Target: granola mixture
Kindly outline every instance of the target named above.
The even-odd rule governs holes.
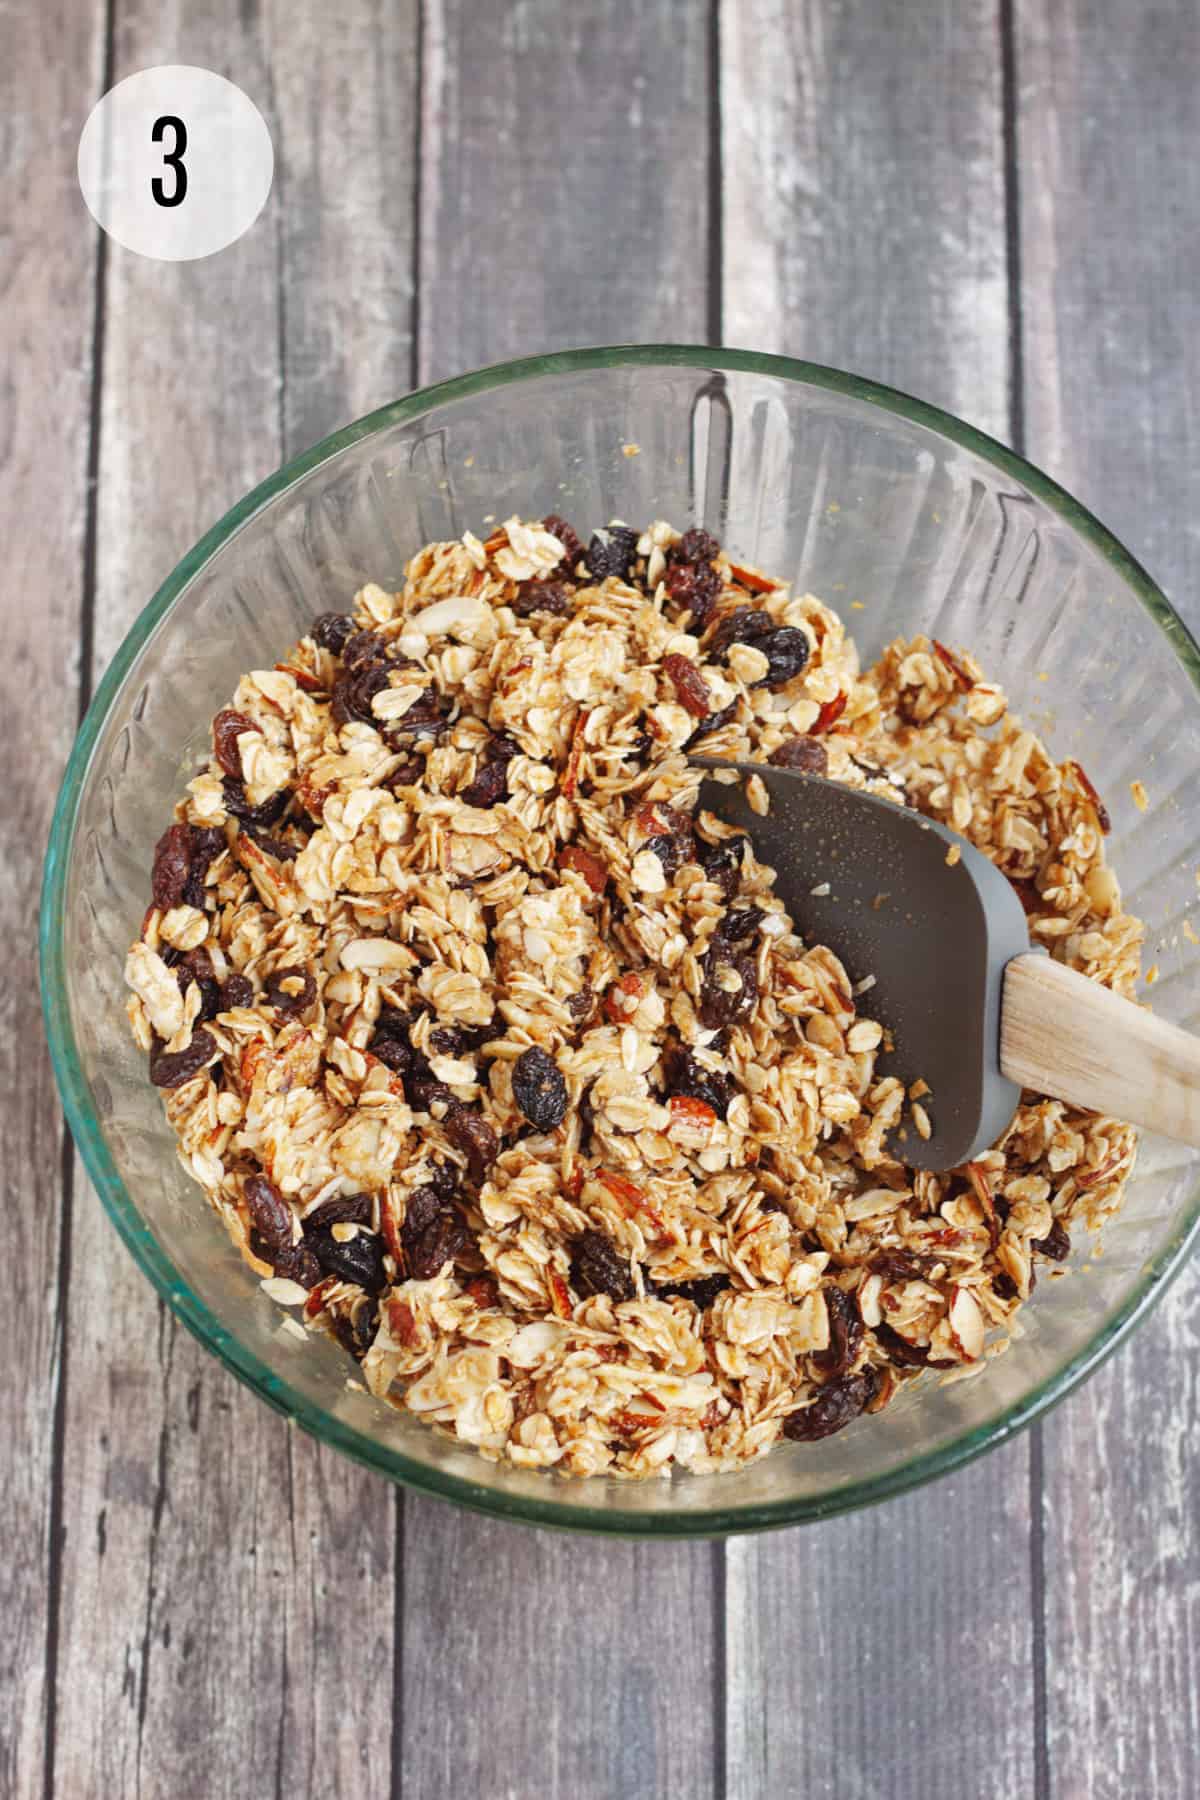
[[[351,615],[326,614],[275,668],[249,672],[213,725],[214,751],[155,850],[152,905],[127,963],[130,1020],[191,1171],[271,1297],[354,1354],[368,1388],[492,1457],[578,1476],[733,1470],[785,1438],[814,1441],[883,1406],[926,1366],[969,1375],[1002,1347],[1039,1271],[1064,1260],[1076,1220],[1094,1226],[1117,1207],[1137,1146],[1130,1126],[1030,1094],[1002,1141],[978,1161],[943,1176],[912,1171],[889,1154],[889,1134],[903,1118],[920,1128],[937,1098],[876,1071],[882,1032],[869,1015],[870,975],[797,938],[750,841],[702,814],[686,748],[802,767],[894,797],[952,825],[998,862],[1023,898],[1034,938],[1097,981],[1131,992],[1142,938],[1104,858],[1105,809],[1080,766],[1054,763],[969,655],[920,638],[893,644],[866,674],[836,613],[731,560],[705,531],[611,526],[584,545],[554,517],[421,549],[399,595],[364,587]]]

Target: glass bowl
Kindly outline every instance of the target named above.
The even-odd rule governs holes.
[[[786,1445],[736,1475],[573,1482],[486,1461],[347,1385],[348,1360],[327,1341],[296,1342],[179,1165],[159,1101],[126,1029],[122,965],[145,908],[153,843],[241,670],[274,662],[320,610],[344,607],[365,579],[399,587],[405,561],[419,545],[509,516],[563,512],[582,530],[613,518],[704,523],[734,552],[843,609],[868,659],[894,635],[922,631],[971,648],[1060,757],[1077,756],[1103,792],[1113,817],[1111,852],[1132,908],[1148,921],[1155,1007],[1184,1026],[1200,1027],[1200,964],[1179,929],[1195,896],[1200,847],[1189,795],[1200,758],[1200,652],[1156,586],[1080,504],[1014,454],[948,415],[860,378],[767,355],[651,346],[558,354],[498,367],[420,391],[339,432],[262,483],[192,549],[145,609],[101,682],[69,762],[51,833],[41,915],[41,969],[49,1040],[67,1115],[92,1180],[124,1241],[159,1293],[210,1350],[263,1398],[323,1440],[392,1478],[499,1516],[559,1527],[662,1536],[741,1532],[823,1517],[913,1488],[1001,1442],[1071,1391],[1150,1308],[1184,1258],[1199,1221],[1197,1152],[1146,1140],[1122,1216],[1107,1229],[1101,1258],[1078,1232],[1070,1277],[1038,1288],[1020,1339],[975,1380],[906,1389],[887,1411],[819,1444]],[[1145,781],[1151,805],[1142,813],[1129,795],[1132,778]]]

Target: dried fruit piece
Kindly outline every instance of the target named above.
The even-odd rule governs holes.
[[[305,1231],[320,1228],[329,1228],[338,1223],[371,1226],[373,1217],[373,1203],[370,1195],[365,1193],[350,1195],[337,1195],[326,1201],[305,1215],[303,1222]]]
[[[686,563],[711,563],[720,553],[721,546],[717,539],[701,527],[693,527],[683,533],[671,552],[673,558]]]
[[[811,1442],[822,1439],[843,1429],[862,1413],[878,1390],[879,1376],[873,1368],[868,1368],[859,1373],[827,1382],[814,1401],[792,1413],[784,1420],[783,1435],[791,1441]]]
[[[541,1132],[553,1131],[561,1122],[567,1109],[567,1089],[565,1080],[554,1061],[541,1046],[533,1046],[523,1052],[514,1065],[512,1077],[513,1096],[525,1118]]]
[[[169,1053],[161,1041],[156,1042],[150,1053],[149,1072],[152,1083],[158,1087],[176,1089],[199,1073],[216,1054],[217,1046],[211,1034],[201,1028],[194,1031],[190,1043],[179,1052]]]
[[[831,1375],[843,1375],[848,1371],[856,1359],[864,1334],[864,1327],[854,1298],[838,1286],[828,1286],[824,1291],[829,1327],[829,1343],[827,1348],[813,1353],[812,1362],[816,1368]]]
[[[223,782],[223,795],[226,811],[246,826],[267,829],[277,823],[287,808],[291,796],[287,788],[280,790],[256,807],[250,805],[244,785],[239,778],[226,777]]]
[[[244,1184],[243,1193],[253,1226],[273,1252],[288,1248],[293,1240],[293,1216],[291,1210],[277,1187],[264,1174],[250,1176]]]
[[[1046,1238],[1032,1242],[1031,1248],[1051,1260],[1062,1262],[1069,1256],[1071,1244],[1069,1232],[1060,1220],[1055,1219]]]
[[[220,992],[220,1011],[227,1011],[252,1005],[254,998],[253,984],[245,975],[235,973],[230,975],[222,985]]]
[[[281,1247],[272,1258],[274,1272],[278,1277],[293,1280],[307,1289],[313,1289],[322,1278],[321,1266],[311,1248],[302,1241]]]
[[[542,519],[543,528],[556,538],[563,546],[563,557],[558,567],[558,572],[562,575],[573,575],[577,565],[583,559],[584,553],[581,541],[569,523],[558,515],[552,514]]]
[[[432,1184],[416,1190],[409,1198],[400,1235],[400,1239],[408,1271],[415,1280],[433,1279],[447,1262],[455,1263],[472,1249],[474,1238],[460,1210],[443,1190]]]
[[[385,664],[371,662],[355,667],[347,663],[346,668],[335,682],[331,698],[332,717],[339,726],[355,722],[380,728],[373,710],[374,697],[389,686],[389,671]]]
[[[723,940],[715,938],[704,961],[705,975],[701,991],[699,1013],[702,1024],[709,1029],[732,1025],[749,1017],[758,1001],[758,987],[755,960],[750,956],[734,952]]]
[[[372,1232],[360,1230],[351,1238],[341,1242],[328,1226],[305,1230],[305,1241],[324,1270],[339,1280],[354,1284],[371,1293],[378,1293],[387,1285],[383,1240]]]
[[[182,902],[191,866],[192,852],[192,827],[185,823],[177,823],[168,828],[157,842],[154,853],[151,885],[154,904],[165,912]]]
[[[721,580],[716,570],[709,564],[674,563],[667,569],[664,579],[668,595],[675,605],[690,614],[690,623],[696,633],[703,631],[707,625],[721,591]]]
[[[315,1000],[317,990],[315,978],[309,969],[296,965],[290,965],[276,970],[267,978],[264,997],[266,1004],[288,1017],[299,1017]]]
[[[692,1052],[682,1047],[673,1047],[667,1051],[663,1059],[664,1081],[668,1098],[679,1097],[691,1098],[711,1108],[716,1115],[724,1119],[734,1090],[732,1079],[722,1073],[709,1071],[702,1066]]]
[[[493,1128],[480,1113],[452,1098],[442,1125],[451,1144],[467,1155],[469,1172],[474,1183],[481,1183],[499,1151],[499,1142]]]
[[[701,1312],[706,1311],[720,1295],[732,1286],[731,1277],[723,1273],[718,1273],[678,1283],[654,1284],[655,1295],[660,1298],[681,1297],[691,1302]]]
[[[193,982],[197,985],[201,998],[199,1018],[202,1022],[214,1019],[222,1009],[221,988],[217,981],[209,953],[203,945],[182,955],[175,967],[176,978],[182,993],[186,996],[188,988]]]
[[[329,612],[319,616],[310,627],[309,635],[320,647],[340,655],[350,637],[356,632],[356,622],[351,615]]]
[[[822,776],[826,775],[828,767],[828,755],[823,743],[811,736],[805,735],[788,739],[773,751],[768,760],[774,766]]]
[[[606,531],[598,531],[591,538],[586,553],[587,568],[596,583],[612,576],[623,582],[627,581],[635,556],[639,533],[625,526],[612,526]]]
[[[929,1347],[916,1344],[905,1338],[886,1322],[872,1328],[879,1345],[886,1351],[890,1361],[899,1366],[918,1367],[931,1366],[936,1367],[949,1366],[948,1360],[933,1358]]]
[[[681,654],[673,653],[663,658],[662,668],[675,690],[676,696],[681,706],[695,718],[706,718],[712,708],[709,689],[697,665]]]
[[[604,1233],[589,1228],[574,1242],[571,1266],[571,1279],[576,1291],[584,1297],[604,1294],[618,1302],[633,1299],[637,1291],[627,1261]]]
[[[490,809],[506,798],[508,789],[507,764],[502,761],[494,761],[481,766],[470,784],[461,791],[460,797],[465,804],[479,809]]]
[[[726,902],[736,893],[740,883],[740,872],[750,840],[742,834],[723,839],[712,845],[701,843],[698,850],[698,860],[708,880],[717,883]]]
[[[887,1248],[873,1255],[869,1264],[870,1271],[881,1275],[885,1281],[892,1283],[902,1283],[923,1278],[925,1270],[923,1260],[900,1249]]]
[[[215,757],[225,774],[237,780],[242,780],[242,765],[238,742],[239,736],[245,733],[258,731],[259,727],[252,719],[231,709],[224,709],[213,718],[212,730]]]
[[[540,612],[555,615],[565,614],[571,607],[571,592],[561,580],[529,580],[519,583],[516,594],[510,603],[515,614],[519,617],[525,617]]]

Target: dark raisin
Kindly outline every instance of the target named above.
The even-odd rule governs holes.
[[[379,1314],[377,1299],[372,1295],[368,1295],[351,1311],[332,1315],[332,1330],[338,1342],[359,1362],[363,1359],[373,1343],[378,1327]]]
[[[264,853],[281,862],[289,862],[295,860],[300,852],[300,846],[262,831],[255,827],[251,826],[246,828],[246,834]]]
[[[462,1026],[440,1026],[430,1031],[429,1042],[430,1048],[435,1055],[457,1058],[472,1056],[493,1033],[491,1025],[472,1029]]]
[[[826,1383],[814,1401],[789,1415],[784,1422],[782,1435],[793,1441],[811,1442],[824,1438],[843,1429],[860,1415],[878,1391],[879,1377],[874,1368],[868,1368],[859,1373]]]
[[[665,1090],[667,1097],[678,1096],[694,1098],[711,1107],[719,1117],[725,1118],[733,1092],[733,1084],[730,1078],[722,1073],[707,1070],[697,1060],[693,1053],[681,1047],[671,1047],[666,1053],[663,1060]]]
[[[242,779],[242,762],[237,740],[241,734],[260,730],[255,722],[245,715],[230,709],[224,709],[213,718],[212,731],[216,759],[224,773],[238,780]]]
[[[740,871],[749,842],[745,836],[740,835],[724,839],[713,845],[699,844],[698,859],[707,879],[719,887],[725,900],[731,899],[740,885]]]
[[[464,804],[481,809],[490,809],[507,797],[508,788],[507,763],[503,761],[495,761],[482,764],[471,783],[461,791],[460,797]]]
[[[872,1328],[879,1344],[886,1352],[890,1361],[898,1366],[916,1367],[931,1366],[942,1366],[947,1359],[932,1359],[929,1347],[916,1344],[903,1337],[886,1322]]]
[[[379,1016],[369,1048],[376,1057],[396,1073],[404,1074],[416,1067],[419,1060],[424,1065],[424,1059],[419,1057],[411,1041],[411,1030],[414,1020],[408,1015],[386,1007]]]
[[[377,1293],[387,1284],[384,1262],[384,1247],[381,1239],[373,1233],[361,1231],[347,1241],[339,1241],[327,1226],[305,1229],[305,1241],[326,1273],[361,1287],[368,1292]]]
[[[263,1174],[248,1177],[243,1190],[252,1223],[266,1244],[275,1252],[290,1246],[293,1240],[293,1216],[290,1208],[277,1187]]]
[[[226,848],[225,834],[221,828],[192,828],[190,867],[183,895],[183,902],[200,910],[204,910],[206,897],[206,878],[210,865]]]
[[[370,1227],[373,1220],[373,1204],[369,1194],[361,1193],[353,1195],[338,1195],[326,1201],[305,1215],[303,1225],[305,1232],[315,1228],[328,1228],[337,1223],[351,1223]]]
[[[560,516],[551,514],[542,521],[544,529],[556,537],[563,546],[563,557],[558,567],[560,573],[572,575],[577,565],[583,558],[584,553],[581,541],[569,523]]]
[[[220,990],[220,1011],[227,1011],[252,1005],[254,998],[254,987],[249,978],[239,973],[234,973],[227,977]]]
[[[201,997],[200,1020],[207,1021],[215,1018],[222,1009],[221,992],[208,951],[204,946],[200,946],[181,957],[176,967],[176,978],[184,996],[193,981],[197,986]]]
[[[577,1112],[580,1124],[580,1148],[585,1148],[595,1129],[595,1110],[592,1096],[595,1080],[584,1085],[577,1107]]]
[[[768,673],[754,685],[761,687],[779,687],[796,678],[806,666],[811,653],[811,646],[805,633],[797,628],[780,627],[759,643],[758,648],[768,657]]]
[[[277,823],[289,804],[290,792],[287,788],[282,789],[256,807],[250,805],[244,785],[239,778],[227,777],[223,782],[223,795],[226,811],[245,825],[254,828],[268,829]]]
[[[388,778],[387,784],[393,792],[415,786],[421,781],[425,770],[424,760],[419,757],[411,757],[402,763]]]
[[[728,651],[735,642],[758,647],[777,628],[773,619],[764,609],[750,606],[739,606],[721,619],[712,634],[709,645],[709,655],[725,661]]]
[[[689,750],[702,740],[712,735],[730,721],[737,714],[738,702],[735,698],[728,706],[702,720],[684,744],[684,749]]]
[[[338,725],[359,722],[379,728],[379,723],[373,711],[373,701],[376,695],[389,686],[389,670],[385,664],[369,663],[359,668],[347,668],[335,682],[332,694],[332,715]]]
[[[1060,1220],[1055,1220],[1046,1238],[1032,1242],[1031,1248],[1051,1260],[1062,1262],[1069,1256],[1071,1244],[1069,1233]]]
[[[539,1132],[553,1131],[562,1122],[567,1106],[567,1089],[565,1080],[551,1056],[542,1047],[534,1046],[525,1050],[515,1062],[512,1075],[512,1086],[514,1098],[524,1116]]]
[[[690,614],[690,622],[694,631],[700,632],[707,626],[721,591],[721,580],[716,570],[709,564],[674,563],[666,570],[665,583],[669,598],[682,611]]]
[[[924,1268],[921,1260],[902,1250],[889,1248],[876,1253],[870,1260],[869,1267],[871,1272],[879,1274],[888,1282],[900,1283],[923,1278]]]
[[[322,1278],[321,1266],[310,1247],[302,1241],[284,1246],[271,1257],[275,1274],[281,1278],[293,1280],[307,1289],[314,1287]]]
[[[659,834],[645,841],[640,847],[642,851],[650,851],[658,857],[668,878],[672,878],[685,863],[691,859],[691,833],[686,837],[675,834]]]
[[[417,1190],[410,1196],[400,1234],[401,1243],[409,1275],[418,1280],[433,1279],[447,1262],[459,1261],[471,1248],[474,1240],[471,1232],[458,1208],[431,1185]]]
[[[161,1040],[157,1040],[150,1054],[149,1071],[152,1084],[173,1090],[193,1078],[217,1052],[216,1040],[203,1028],[194,1030],[190,1043],[178,1052],[168,1053]]]
[[[568,997],[565,1003],[573,1023],[578,1029],[591,1019],[595,1012],[597,1003],[595,993],[588,985]]]
[[[154,904],[164,912],[180,904],[183,900],[192,862],[192,827],[185,823],[177,823],[168,828],[159,839],[155,848],[152,872],[152,896]]]
[[[827,1349],[813,1353],[812,1361],[817,1368],[830,1375],[843,1375],[848,1371],[857,1356],[864,1334],[864,1326],[854,1299],[839,1287],[831,1286],[824,1291],[829,1325],[829,1343]]]
[[[526,617],[539,612],[555,615],[563,615],[571,609],[571,592],[563,582],[556,580],[528,580],[520,583],[516,594],[510,603],[515,614],[519,617]]]
[[[455,1103],[451,1089],[424,1070],[423,1065],[419,1064],[404,1077],[406,1098],[415,1111],[431,1112],[435,1105],[447,1109]]]
[[[370,629],[355,629],[344,642],[341,653],[346,670],[358,670],[386,662],[388,646],[386,640]]]
[[[317,990],[315,978],[310,970],[297,965],[290,965],[277,970],[268,977],[265,990],[265,1002],[288,1017],[298,1017],[314,1002]]]
[[[309,635],[320,647],[340,655],[350,637],[355,633],[356,623],[351,615],[329,612],[319,616],[310,627]]]
[[[655,1293],[661,1298],[681,1297],[691,1302],[702,1312],[706,1311],[721,1293],[729,1289],[732,1284],[730,1276],[719,1273],[683,1282],[663,1285],[655,1284]]]
[[[389,722],[387,740],[394,748],[427,739],[437,742],[448,732],[454,702],[448,697],[439,695],[433,689],[426,689],[398,719]]]
[[[447,1137],[452,1145],[467,1155],[470,1178],[477,1184],[483,1181],[489,1168],[499,1152],[499,1142],[493,1128],[482,1115],[452,1098],[443,1125]]]
[[[635,558],[639,533],[630,528],[614,525],[605,532],[596,532],[589,542],[586,554],[587,567],[594,581],[598,583],[608,577],[614,577],[624,582],[628,580],[630,569]]]
[[[798,736],[787,740],[776,748],[770,755],[769,762],[775,766],[823,776],[828,772],[828,758],[826,748],[820,739],[808,736]]]
[[[993,1280],[993,1290],[1000,1299],[1013,1300],[1019,1297],[1019,1290],[1016,1284],[1007,1272],[1001,1271]]]
[[[711,563],[720,553],[721,546],[717,539],[701,527],[692,527],[684,533],[671,552],[672,558],[687,563]]]
[[[701,992],[699,1013],[702,1024],[709,1029],[735,1024],[749,1017],[758,1001],[758,986],[754,959],[750,956],[736,953],[719,939],[714,940],[705,959],[705,976]],[[737,976],[737,986],[728,988],[723,984],[728,975]]]
[[[604,1233],[589,1228],[574,1242],[571,1266],[571,1282],[581,1296],[606,1294],[617,1302],[635,1298],[636,1290],[627,1261]]]
[[[723,941],[730,944],[740,943],[756,934],[766,916],[765,912],[759,906],[728,911],[717,924],[716,935]]]

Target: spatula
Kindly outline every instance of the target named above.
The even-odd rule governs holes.
[[[855,984],[870,982],[864,1009],[888,1029],[896,1047],[879,1066],[911,1085],[923,1078],[932,1092],[922,1100],[933,1130],[924,1140],[909,1123],[893,1146],[906,1163],[936,1171],[960,1166],[993,1143],[1012,1120],[1023,1088],[1131,1122],[1200,1148],[1200,1041],[1031,947],[1024,910],[1008,879],[955,831],[904,807],[811,774],[764,765],[692,758],[694,767],[760,777],[771,801],[768,816],[759,816],[746,800],[743,780],[721,782],[709,775],[701,786],[699,806],[750,836],[757,858],[777,870],[776,888],[806,943],[824,943],[840,958]]]

